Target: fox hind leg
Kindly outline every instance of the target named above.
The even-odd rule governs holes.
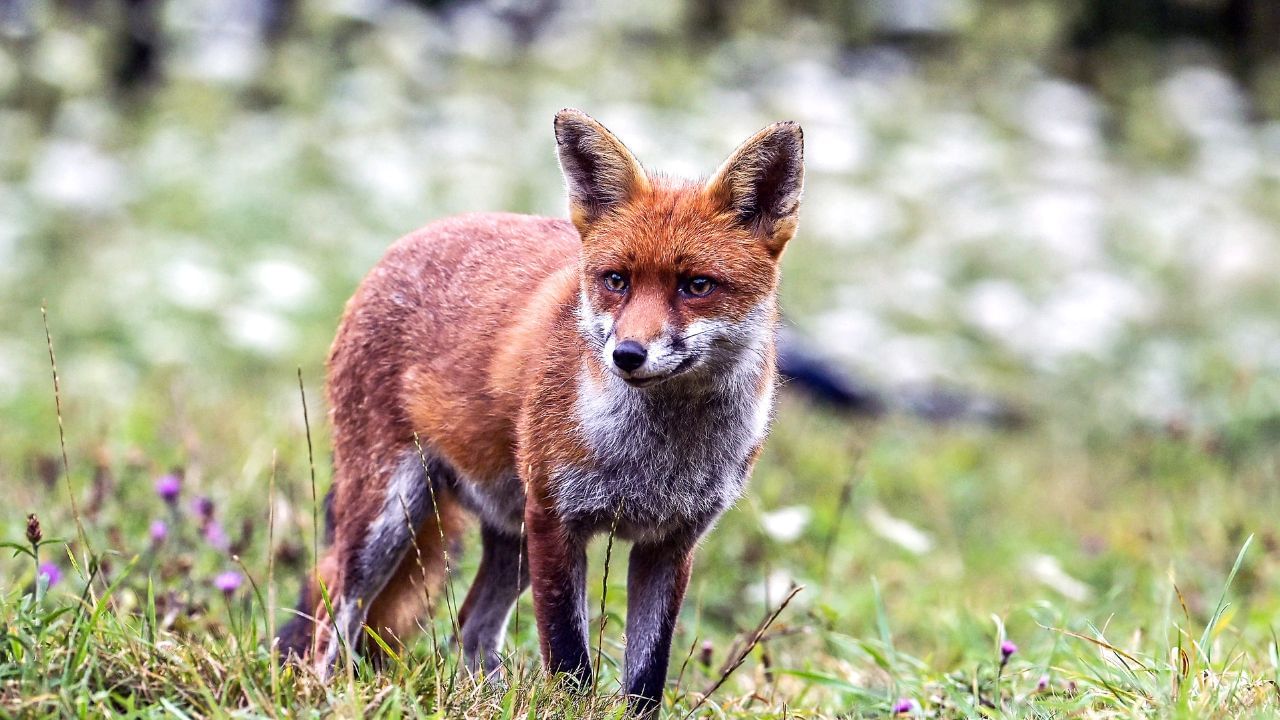
[[[446,578],[445,551],[456,552],[455,541],[461,534],[465,520],[461,510],[448,492],[437,490],[435,512],[429,514],[417,531],[415,542],[406,553],[384,588],[369,607],[366,623],[389,647],[396,648],[402,646],[405,640],[415,632],[439,601],[438,592]],[[366,643],[366,648],[378,655],[372,643]]]
[[[436,522],[437,515],[444,519],[437,504],[447,491],[448,468],[428,455],[425,461],[415,448],[409,448],[387,478],[375,503],[377,510],[371,517],[360,517],[343,507],[333,546],[340,580],[332,598],[333,616],[329,636],[315,665],[322,675],[330,673],[336,664],[343,645],[357,651],[362,645],[362,626],[371,620],[380,629],[406,633],[403,610],[414,590],[421,590],[426,582],[438,575],[443,562],[443,546],[440,542],[441,528]],[[416,541],[419,552],[409,553]]]

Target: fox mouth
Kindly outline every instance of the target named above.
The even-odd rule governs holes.
[[[638,388],[650,387],[684,374],[696,365],[698,358],[695,354],[684,358],[673,368],[666,372],[645,376],[625,375],[614,372],[630,386]]]

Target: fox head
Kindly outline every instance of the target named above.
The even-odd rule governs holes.
[[[571,217],[582,238],[579,323],[582,334],[606,368],[633,386],[649,386],[686,373],[725,370],[743,358],[761,359],[774,330],[779,259],[796,229],[803,182],[803,136],[798,124],[784,121],[762,129],[739,147],[705,183],[680,182],[647,173],[625,146],[605,127],[580,111],[566,109],[556,115],[555,128],[560,163],[567,183]]]

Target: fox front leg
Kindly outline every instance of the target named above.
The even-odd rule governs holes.
[[[665,685],[674,628],[689,580],[695,544],[686,538],[650,544],[635,544],[630,554],[628,580],[628,602],[626,626],[627,641],[625,655],[625,684],[631,710],[634,714],[647,716],[657,712]]]
[[[592,676],[588,645],[588,623],[586,593],[586,565],[585,540],[572,535],[555,514],[530,501],[526,513],[527,543],[535,613],[544,665],[551,674],[568,674],[582,690],[591,688]]]

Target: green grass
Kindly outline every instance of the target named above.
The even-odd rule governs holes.
[[[666,707],[670,718],[685,715],[740,654],[742,664],[695,712],[698,717],[884,717],[903,699],[929,717],[1264,717],[1279,712],[1274,624],[1279,606],[1274,455],[1258,450],[1241,457],[1226,456],[1220,443],[1146,432],[1087,441],[1048,422],[1014,433],[925,427],[905,420],[853,424],[787,399],[749,495],[711,533],[700,553],[676,637]],[[90,441],[80,440],[79,402],[66,405],[71,481],[93,553],[87,565],[61,478],[14,486],[9,506],[39,512],[46,538],[39,556],[64,568],[62,582],[37,594],[19,525],[10,523],[15,558],[1,566],[9,579],[0,598],[0,707],[12,715],[344,715],[471,717],[616,717],[622,709],[617,693],[625,604],[625,551],[613,549],[602,634],[596,614],[591,636],[603,638],[599,692],[585,698],[556,687],[540,673],[530,600],[523,597],[506,650],[509,684],[480,684],[457,667],[448,608],[440,607],[430,628],[379,672],[358,660],[327,684],[297,667],[276,668],[265,639],[285,619],[314,538],[306,437],[299,423],[268,415],[263,402],[241,397],[218,412],[196,411],[196,398],[140,396],[128,419]],[[210,496],[232,542],[231,555],[202,540],[190,503],[195,494]],[[793,505],[810,508],[810,518],[794,540],[766,533],[765,513]],[[173,509],[153,494],[152,480],[176,460],[186,469],[183,496]],[[776,610],[791,582],[804,587],[748,652],[743,652],[761,621]],[[211,583],[224,570],[243,570],[251,581],[225,597]],[[605,542],[594,545],[591,608],[599,609]],[[1033,568],[1035,556],[1054,557],[1081,588]],[[59,452],[52,398],[43,424],[51,437],[26,452]],[[464,594],[475,553],[464,552],[454,578],[453,598]],[[168,519],[170,536],[157,546],[147,538],[150,521]],[[894,519],[927,534],[929,542],[914,545]],[[1019,647],[1002,667],[1000,645],[1006,639]],[[326,455],[323,428],[317,428],[318,458]],[[319,462],[319,492],[327,486],[325,463]],[[190,441],[175,458],[174,437]]]

